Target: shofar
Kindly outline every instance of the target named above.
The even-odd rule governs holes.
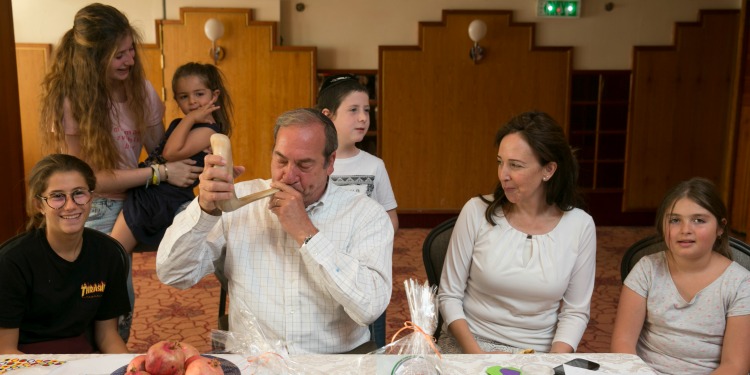
[[[226,160],[225,166],[215,166],[215,168],[222,168],[232,176],[230,183],[233,183],[233,160],[230,140],[226,135],[219,133],[215,133],[210,137],[210,141],[213,152],[213,154],[221,156]],[[233,197],[230,199],[216,202],[217,207],[224,212],[230,212],[239,209],[245,205],[260,199],[273,195],[280,190],[275,188],[271,188],[239,198],[233,192]]]

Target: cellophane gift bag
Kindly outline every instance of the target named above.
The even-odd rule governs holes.
[[[212,330],[211,335],[212,341],[215,348],[222,348],[222,352],[243,355],[247,360],[247,366],[241,369],[242,373],[248,373],[256,375],[324,375],[319,371],[306,367],[293,361],[290,357],[284,341],[266,334],[254,315],[246,310],[241,310],[239,322],[245,328],[234,332],[218,330]]]
[[[391,343],[362,357],[359,362],[359,373],[373,373],[371,369],[376,368],[375,374],[424,375],[450,374],[459,373],[449,368],[443,361],[441,353],[433,337],[437,328],[438,318],[437,288],[426,283],[420,285],[417,280],[409,279],[404,281],[405,289],[411,320],[404,323],[404,327],[394,334]]]

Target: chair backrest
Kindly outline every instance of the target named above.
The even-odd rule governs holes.
[[[441,223],[430,231],[424,240],[422,252],[424,265],[428,280],[431,285],[439,286],[439,284],[445,257],[450,239],[457,217],[453,217]]]
[[[624,255],[621,264],[621,278],[623,282],[631,270],[640,259],[644,256],[665,250],[666,246],[661,236],[655,234],[640,240],[630,246]],[[733,260],[750,271],[750,245],[734,237],[729,237],[729,246],[732,251]]]
[[[457,217],[453,217],[443,222],[431,230],[425,238],[422,249],[423,261],[428,280],[431,285],[439,286],[442,270],[448,246]],[[439,338],[442,327],[442,317],[438,314],[438,324],[434,336],[436,340]]]
[[[750,271],[750,245],[734,237],[729,237],[729,246],[733,253],[733,260],[741,265]]]
[[[226,256],[226,247],[224,247],[220,257],[214,261],[215,275],[220,284],[220,291],[219,302],[218,317],[217,321],[219,330],[227,331],[229,330],[228,323],[228,313],[226,312],[228,288],[228,279],[224,273],[224,269]]]

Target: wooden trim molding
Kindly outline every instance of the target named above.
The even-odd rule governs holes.
[[[0,54],[0,111],[3,115],[5,126],[0,127],[0,157],[4,165],[4,183],[0,185],[0,196],[5,197],[3,213],[0,217],[0,240],[4,241],[23,229],[25,218],[25,210],[26,190],[24,180],[24,172],[21,127],[21,118],[18,91],[18,82],[11,1],[1,1],[0,6],[0,51],[4,52]]]

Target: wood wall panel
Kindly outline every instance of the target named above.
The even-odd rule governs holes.
[[[164,86],[163,71],[161,64],[161,48],[159,44],[145,44],[141,46],[141,61],[147,78],[152,84],[161,97],[162,93],[162,87]],[[168,95],[166,98],[162,96],[162,100],[168,100]]]
[[[210,18],[217,18],[224,24],[225,34],[217,43],[226,51],[225,58],[218,63],[226,78],[227,89],[230,93],[235,106],[232,140],[235,164],[246,166],[246,173],[238,179],[270,178],[270,160],[273,143],[273,127],[276,119],[282,112],[299,107],[310,107],[314,104],[316,89],[316,49],[312,47],[281,47],[276,45],[276,22],[253,22],[250,9],[182,8],[180,21],[163,21],[163,49],[165,61],[164,74],[166,84],[171,86],[171,77],[178,66],[188,62],[214,63],[209,54],[211,43],[204,34],[204,22]],[[172,98],[171,87],[167,87],[167,122],[182,115]]]
[[[733,145],[730,129],[732,92],[734,86],[739,14],[736,10],[723,11],[703,11],[698,23],[678,23],[675,28],[675,43],[673,47],[638,47],[634,48],[633,81],[627,152],[625,191],[622,208],[626,212],[656,209],[665,191],[681,181],[697,175],[712,179],[726,196],[728,189],[727,178],[732,172],[731,152]]]
[[[399,213],[458,211],[470,197],[491,192],[497,183],[496,150],[493,145],[495,132],[512,116],[535,108],[548,112],[567,129],[572,48],[534,48],[534,25],[513,22],[511,11],[444,11],[442,22],[420,23],[419,47],[380,46],[379,144],[399,205]],[[469,50],[472,45],[467,33],[469,23],[476,18],[485,21],[488,27],[487,36],[479,43],[485,50],[485,58],[475,65],[469,57]]]
[[[12,8],[10,1],[0,1],[0,51],[4,52],[0,56],[0,112],[3,116],[3,124],[0,128],[0,158],[3,162],[3,171],[4,179],[0,187],[0,196],[4,197],[3,208],[3,213],[0,217],[0,241],[4,241],[14,235],[23,228],[25,217],[25,203],[26,191],[24,182],[21,125],[21,117],[18,92],[18,74],[17,74]]]
[[[740,78],[738,83],[736,93],[735,108],[733,112],[736,125],[736,151],[734,157],[735,164],[734,175],[730,205],[730,215],[729,226],[736,232],[744,233],[746,241],[750,236],[750,115],[750,28],[748,8],[748,0],[742,2],[742,6],[740,18],[739,47],[737,74]]]
[[[41,84],[50,66],[51,60],[51,44],[16,44],[16,60],[18,75],[19,99],[21,111],[21,127],[23,150],[25,182],[34,165],[44,156],[41,149],[41,137],[39,129],[40,113],[40,103],[42,91]]]

